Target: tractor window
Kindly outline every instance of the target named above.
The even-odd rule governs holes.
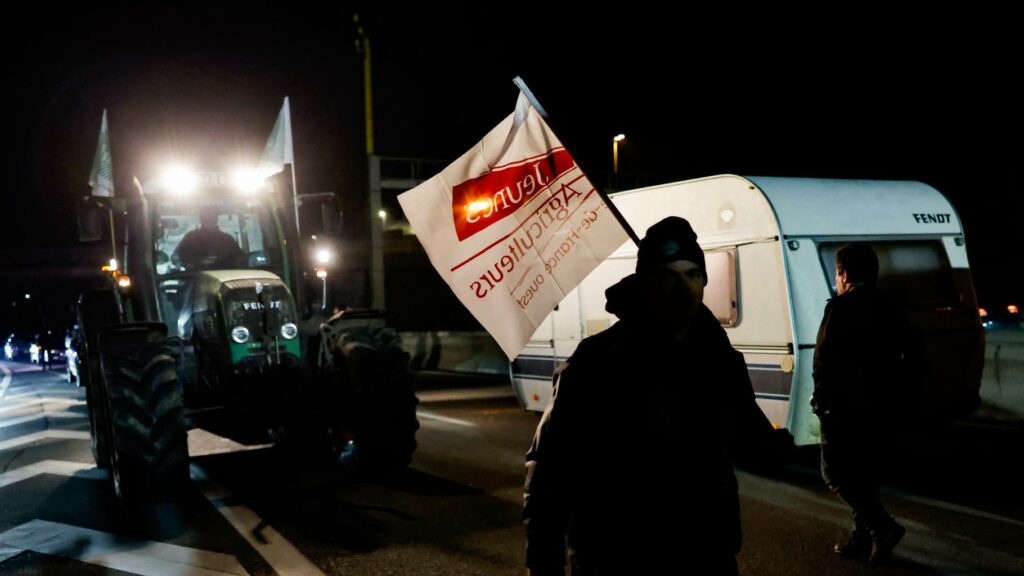
[[[155,217],[154,258],[159,275],[190,270],[254,268],[272,270],[278,261],[274,231],[268,210],[257,202],[249,200],[215,201],[205,203],[181,203],[164,201],[157,204]]]

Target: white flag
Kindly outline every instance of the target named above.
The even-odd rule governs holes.
[[[106,109],[103,113],[99,138],[92,168],[89,179],[89,184],[92,189],[92,195],[96,196],[109,197],[113,196],[114,190],[112,166]]]
[[[262,162],[262,166],[268,175],[277,173],[283,170],[285,164],[294,164],[293,146],[289,99],[285,97],[283,105],[266,145]]]
[[[428,181],[398,197],[403,210],[433,264],[463,304],[488,331],[510,359],[518,354],[553,308],[601,262],[629,238],[600,195],[522,92],[513,113],[487,134],[476,146]]]

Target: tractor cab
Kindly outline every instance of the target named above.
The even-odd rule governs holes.
[[[158,317],[167,327],[167,334],[202,349],[219,373],[226,369],[237,372],[259,371],[269,365],[298,364],[301,356],[297,312],[290,285],[293,275],[285,229],[276,212],[278,202],[266,181],[216,173],[179,173],[140,187],[148,209],[152,269]]]

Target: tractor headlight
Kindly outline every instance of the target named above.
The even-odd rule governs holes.
[[[244,326],[235,326],[231,331],[231,337],[234,342],[241,344],[248,342],[250,338],[250,333],[249,329]]]
[[[280,329],[280,333],[282,337],[289,340],[295,338],[298,334],[298,329],[296,325],[291,322],[287,322],[282,325]]]
[[[246,194],[251,194],[262,190],[265,185],[265,178],[259,171],[249,168],[241,168],[232,173],[231,182],[234,188],[239,192]]]
[[[168,167],[161,177],[161,182],[164,188],[175,194],[184,195],[188,195],[194,192],[199,184],[199,176],[189,168],[180,165]]]

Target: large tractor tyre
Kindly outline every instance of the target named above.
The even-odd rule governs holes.
[[[96,374],[91,376],[91,384],[86,387],[86,398],[90,429],[91,447],[92,454],[98,468],[109,469],[110,465],[110,450],[108,409],[102,386],[102,374],[96,365]],[[92,370],[92,363],[82,367]]]
[[[392,329],[380,327],[366,328],[342,334],[335,350],[335,366],[344,367],[336,376],[343,382],[341,391],[342,413],[346,428],[351,434],[351,441],[341,450],[340,459],[342,465],[352,467],[359,473],[370,476],[386,475],[402,470],[410,464],[417,445],[415,435],[419,427],[416,411],[418,400],[414,391],[414,379],[409,367],[409,355],[401,348],[398,334]]]
[[[152,503],[174,499],[184,493],[189,483],[187,432],[184,417],[184,391],[176,371],[176,366],[165,336],[165,327],[160,324],[140,324],[117,327],[104,332],[101,345],[104,383],[103,389],[109,414],[110,466],[116,494],[121,502],[130,505]]]
[[[109,428],[106,402],[102,392],[102,376],[99,339],[102,329],[120,322],[114,292],[109,289],[95,289],[82,294],[77,307],[77,320],[79,324],[79,332],[78,351],[80,360],[79,371],[80,386],[85,386],[90,427],[91,449],[97,467],[105,469],[110,467]]]

